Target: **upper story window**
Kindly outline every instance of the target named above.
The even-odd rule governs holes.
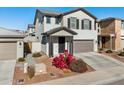
[[[71,17],[70,20],[70,28],[76,29],[76,18],[75,17]]]
[[[60,22],[60,18],[55,18],[55,24],[59,24]]]
[[[68,28],[77,29],[79,29],[79,19],[78,19],[75,17],[70,17],[72,18],[68,18]]]
[[[121,22],[121,29],[123,29],[124,31],[124,22]]]
[[[49,24],[51,23],[51,17],[46,17],[46,23]]]
[[[89,30],[91,30],[91,21],[89,19],[85,19],[83,20],[82,21],[82,29]]]

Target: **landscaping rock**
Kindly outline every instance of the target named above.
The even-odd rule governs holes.
[[[47,73],[46,69],[46,65],[43,63],[39,63],[41,64],[35,64],[35,75],[46,74]]]
[[[69,67],[72,71],[82,73],[87,71],[87,64],[81,59],[76,59],[78,60],[74,60],[74,61],[70,63]]]

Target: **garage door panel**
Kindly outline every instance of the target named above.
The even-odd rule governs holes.
[[[124,48],[124,39],[121,39],[121,48]]]
[[[93,40],[74,40],[73,43],[73,52],[76,53],[85,52],[89,52],[93,51]]]
[[[16,46],[16,42],[14,43],[12,43],[0,42],[0,60],[14,59],[16,58],[16,49],[17,51]]]

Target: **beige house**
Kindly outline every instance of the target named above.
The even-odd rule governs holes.
[[[12,30],[4,28],[0,28],[0,60],[5,60],[16,59],[20,57],[23,57],[23,50],[24,52],[23,47],[23,40],[24,36],[23,33],[20,32],[15,30]]]
[[[123,38],[124,34],[123,36],[124,30],[124,22],[123,22],[124,20],[122,19],[110,17],[108,18],[103,19],[98,22],[98,42],[99,40],[98,44],[99,48],[107,49],[116,50],[114,51],[120,50],[124,48],[124,40]]]

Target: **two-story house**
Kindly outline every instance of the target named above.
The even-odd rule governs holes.
[[[99,37],[98,36],[99,43],[100,44],[98,44],[100,48],[107,49],[116,50],[114,51],[122,50],[124,47],[124,20],[119,18],[116,18],[111,17],[103,19],[98,22],[99,26],[98,29],[99,27],[98,31]]]
[[[97,51],[97,39],[96,20],[97,18],[93,15],[84,9],[83,8],[79,8],[77,9],[66,12],[60,13],[62,12],[57,12],[42,10],[36,10],[35,18],[34,22],[36,34],[39,38],[41,41],[41,50],[45,52],[46,54],[50,56],[54,56],[60,53],[63,53],[66,48],[71,54],[85,52]]]

